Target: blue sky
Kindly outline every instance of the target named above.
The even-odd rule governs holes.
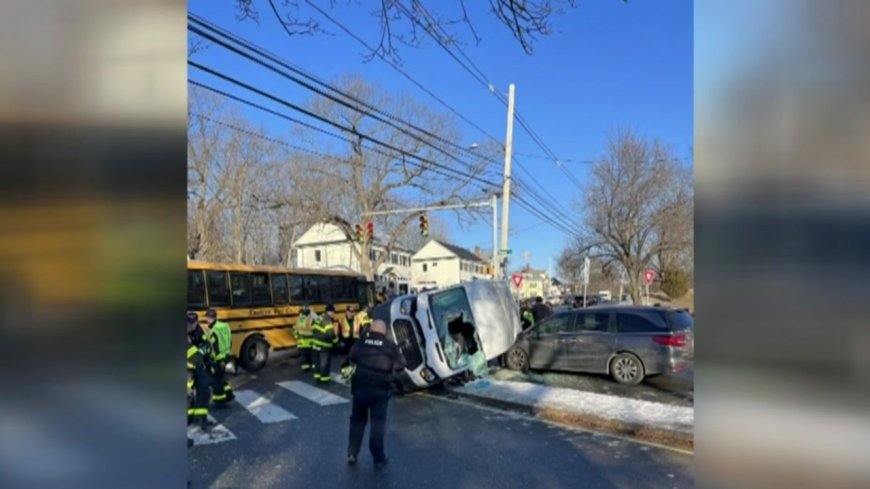
[[[516,108],[544,141],[562,159],[588,160],[601,154],[610,131],[619,126],[629,126],[650,137],[657,137],[673,146],[680,156],[688,157],[693,141],[693,8],[691,0],[655,2],[607,0],[586,0],[553,21],[554,34],[538,38],[532,56],[526,55],[507,30],[484,10],[488,2],[465,2],[477,9],[469,11],[482,42],[477,46],[461,26],[454,30],[466,44],[461,46],[503,94],[511,82],[516,84]],[[322,78],[333,80],[346,73],[358,73],[390,90],[409,92],[438,111],[443,108],[381,60],[364,61],[365,48],[321,17],[317,19],[332,35],[288,37],[272,15],[267,2],[255,0],[260,13],[259,23],[238,21],[231,1],[189,0],[189,10],[273,52]],[[404,70],[495,137],[505,138],[506,109],[428,37],[417,49],[401,46]],[[569,238],[546,224],[516,205],[511,206],[510,228],[520,232],[509,239],[514,253],[512,267],[520,264],[524,250],[529,252],[532,267],[547,268],[549,256],[554,260]],[[295,102],[304,103],[311,95],[303,89],[266,73],[255,65],[215,45],[197,55],[197,60]],[[571,208],[581,196],[578,188],[567,180],[552,161],[520,156],[516,157],[564,207]],[[376,45],[378,38],[377,20],[367,15],[367,7],[346,7],[343,1],[330,13],[368,42]],[[450,221],[454,243],[470,248],[491,246],[491,227],[485,223],[461,230],[453,222],[450,212],[439,216]],[[514,133],[514,154],[544,154],[517,124]],[[251,112],[252,118],[277,134],[286,134],[286,121]],[[589,171],[588,164],[568,162],[566,167],[583,183]],[[486,140],[476,129],[461,123],[466,144]],[[212,79],[191,69],[191,77],[212,84]],[[442,2],[425,2],[432,11]],[[444,8],[452,8],[455,2],[443,2]]]

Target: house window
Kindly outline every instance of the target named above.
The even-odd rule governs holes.
[[[423,272],[427,272],[428,271],[428,267],[426,263],[422,264],[422,268]]]
[[[438,265],[438,262],[432,262],[432,266],[435,267]]]
[[[321,260],[321,250],[315,250],[315,260],[316,262],[320,262]]]

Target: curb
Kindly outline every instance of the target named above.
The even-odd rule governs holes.
[[[518,412],[545,420],[564,424],[592,431],[613,434],[642,441],[684,450],[694,450],[694,437],[693,433],[626,422],[558,409],[544,408],[521,403],[475,395],[453,389],[447,389],[452,393],[460,397],[480,404],[499,409]]]

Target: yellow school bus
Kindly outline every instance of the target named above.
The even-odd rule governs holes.
[[[232,352],[240,365],[248,371],[257,371],[265,365],[270,350],[295,349],[296,343],[293,331],[303,304],[308,303],[313,311],[323,314],[327,304],[334,304],[337,314],[343,314],[349,305],[364,306],[373,299],[374,287],[364,276],[349,272],[326,270],[210,263],[201,261],[187,261],[188,309],[198,313],[201,323],[205,324],[205,311],[210,308],[215,309],[219,319],[228,323],[231,327],[233,343]]]

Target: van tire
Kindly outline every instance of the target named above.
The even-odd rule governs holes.
[[[617,383],[629,385],[639,384],[645,378],[645,370],[640,358],[630,353],[624,352],[616,355],[611,359],[609,370],[610,375]]]
[[[504,360],[505,366],[509,369],[524,372],[528,371],[529,367],[529,357],[527,352],[518,346],[514,346],[506,352],[504,356]]]
[[[257,336],[253,336],[244,341],[240,350],[238,361],[239,365],[248,372],[254,372],[263,368],[268,360],[269,350],[269,344],[262,338]]]

